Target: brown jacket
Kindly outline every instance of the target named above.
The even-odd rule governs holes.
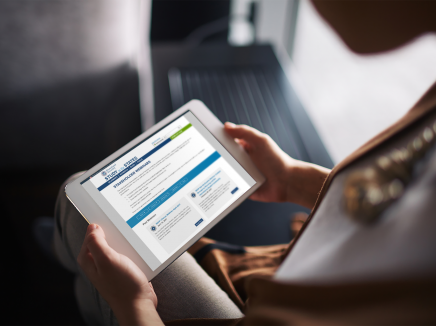
[[[329,188],[334,177],[346,167],[396,135],[403,131],[436,110],[436,82],[430,89],[406,115],[396,123],[372,139],[336,166],[325,181],[316,203],[308,219],[296,237],[290,244],[259,247],[247,247],[245,253],[230,253],[217,249],[210,250],[201,260],[200,264],[245,314],[244,318],[235,320],[215,319],[187,319],[168,322],[167,325],[297,325],[344,324],[436,324],[436,277],[427,279],[406,279],[387,282],[375,281],[325,285],[303,285],[275,281],[272,276],[304,231],[310,224],[311,219]],[[204,237],[189,250],[193,255],[214,241]]]

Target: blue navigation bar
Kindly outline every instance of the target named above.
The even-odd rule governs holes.
[[[176,182],[164,192],[149,204],[142,209],[127,221],[127,224],[132,228],[138,224],[151,213],[165,202],[176,193],[180,190],[187,184],[200,174],[222,156],[216,151],[212,154],[184,176]]]
[[[167,139],[140,158],[132,164],[126,168],[118,174],[117,174],[111,179],[97,188],[100,191],[104,190],[105,188],[126,174],[141,163],[150,156],[167,144],[171,141],[171,138]]]

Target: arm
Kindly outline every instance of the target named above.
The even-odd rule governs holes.
[[[103,230],[97,225],[91,224],[88,228],[82,247],[77,260],[84,272],[113,310],[121,325],[164,325],[156,311],[157,299],[152,286],[143,273],[129,258],[116,252],[107,244]],[[267,202],[283,202],[288,201],[312,208],[324,181],[330,171],[319,166],[293,159],[283,152],[269,136],[247,126],[226,123],[225,127],[227,132],[243,146],[267,180],[251,197],[250,199]]]
[[[102,228],[95,224],[88,225],[88,227],[86,235],[80,252],[77,261],[89,279],[97,289],[113,310],[118,320],[121,325],[163,325],[163,324],[156,310],[157,304],[157,298],[152,286],[148,281],[143,272],[127,257],[118,253],[107,244]]]
[[[323,184],[330,170],[314,164],[308,163],[294,159],[281,150],[277,144],[267,135],[253,128],[243,125],[237,125],[227,122],[225,125],[225,129],[247,152],[253,161],[266,178],[266,181],[250,198],[254,200],[266,202],[292,202],[306,207],[312,209]]]

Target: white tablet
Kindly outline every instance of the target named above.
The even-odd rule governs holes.
[[[201,101],[192,100],[163,120],[95,166],[66,187],[66,195],[86,220],[90,223],[99,224],[104,229],[109,245],[119,252],[131,258],[143,271],[150,280],[170,264],[224,217],[240,204],[263,183],[264,178],[244,151],[224,130],[223,125]]]

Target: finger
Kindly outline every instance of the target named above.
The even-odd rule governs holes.
[[[153,294],[154,294],[155,300],[155,308],[157,308],[158,303],[158,299],[153,286],[151,282],[148,283],[150,287]]]
[[[91,272],[95,269],[95,265],[92,258],[88,250],[85,245],[82,245],[82,247],[77,258],[77,261],[79,265],[85,272],[86,273]]]
[[[245,140],[236,138],[235,141],[243,147],[246,152],[250,153],[251,149],[250,145]]]
[[[227,133],[234,138],[237,138],[242,139],[246,141],[251,144],[254,144],[264,137],[264,134],[254,128],[250,127],[246,125],[236,125],[232,123],[228,122],[226,122],[224,126]]]
[[[113,250],[107,243],[103,229],[99,226],[95,224],[91,224],[88,228],[84,243],[91,254],[94,261],[95,265],[98,270],[106,267],[110,261],[114,254]]]
[[[85,238],[82,244],[81,249],[77,258],[77,261],[79,265],[85,272],[89,277],[91,273],[95,273],[96,269],[95,263],[89,250],[87,246],[86,238],[85,234]]]
[[[105,234],[102,228],[97,224],[90,224],[87,229],[87,231],[86,236],[94,232],[95,232],[101,236],[105,239]]]

